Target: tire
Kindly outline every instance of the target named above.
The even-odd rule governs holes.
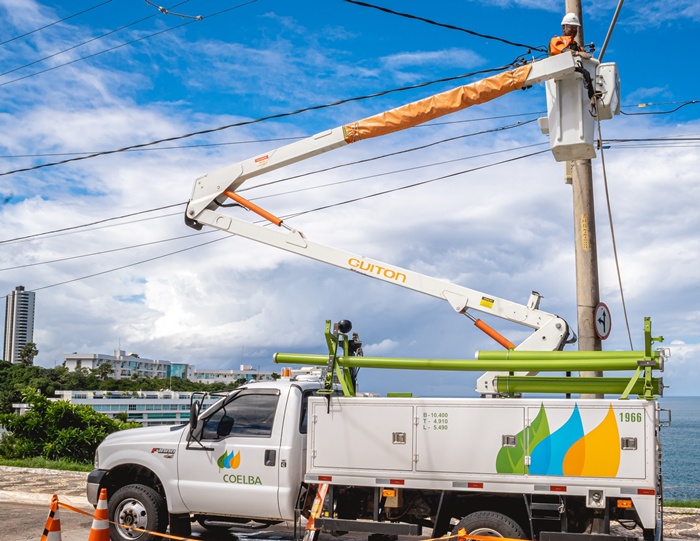
[[[162,541],[160,537],[121,526],[123,524],[154,532],[165,533],[168,523],[168,514],[165,499],[153,489],[147,486],[138,484],[133,484],[122,487],[109,499],[108,510],[108,515],[111,522],[110,527],[110,540],[115,541]]]
[[[524,531],[520,525],[509,517],[503,514],[491,511],[478,511],[464,517],[453,529],[452,534],[457,535],[460,529],[464,528],[467,534],[477,536],[525,539],[525,535]]]

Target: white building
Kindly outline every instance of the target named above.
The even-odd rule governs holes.
[[[19,354],[23,347],[33,341],[34,320],[35,310],[35,293],[31,291],[25,291],[24,286],[17,286],[14,290],[7,295],[6,302],[5,330],[3,359],[15,364],[20,362]]]
[[[113,355],[99,354],[82,354],[76,353],[63,355],[65,367],[70,371],[74,371],[78,368],[87,368],[91,370],[97,370],[102,364],[110,364],[112,371],[109,377],[115,379],[122,379],[134,377],[146,377],[166,379],[172,377],[178,377],[196,382],[194,366],[186,363],[174,363],[169,361],[141,358],[133,353],[127,353],[123,350],[114,350]]]
[[[56,395],[60,400],[64,400],[72,404],[91,406],[94,410],[113,418],[120,414],[126,414],[127,420],[141,423],[144,426],[171,425],[181,424],[189,422],[191,392],[165,391],[143,391],[139,392],[119,391],[56,391]],[[207,397],[204,403],[205,408],[214,403],[220,397]]]
[[[108,364],[113,368],[109,377],[116,379],[124,379],[133,377],[146,377],[167,379],[173,377],[177,377],[194,382],[209,383],[233,383],[240,379],[251,381],[266,381],[273,380],[273,372],[260,371],[253,369],[252,365],[240,365],[239,370],[197,370],[194,365],[161,360],[156,360],[141,358],[133,353],[127,353],[123,350],[115,350],[113,355],[99,354],[63,354],[64,366],[70,371],[74,371],[78,368],[85,368],[96,371],[101,365]]]
[[[246,382],[255,381],[273,381],[273,372],[265,372],[253,369],[252,365],[241,365],[239,370],[195,370],[195,381],[203,383],[232,383],[243,378]]]

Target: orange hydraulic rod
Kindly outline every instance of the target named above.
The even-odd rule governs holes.
[[[475,326],[481,330],[486,334],[492,338],[502,346],[507,349],[514,349],[517,347],[515,345],[481,319],[474,319],[473,321]]]
[[[283,225],[283,220],[277,217],[234,192],[230,190],[223,191],[223,194],[232,199],[245,208],[257,214],[263,218],[278,226]]]

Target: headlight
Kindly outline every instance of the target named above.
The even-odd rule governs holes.
[[[98,450],[95,451],[94,460],[94,468],[97,469],[99,468],[99,454]]]

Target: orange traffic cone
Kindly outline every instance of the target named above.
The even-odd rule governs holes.
[[[57,495],[53,495],[50,506],[50,511],[40,541],[62,541],[61,535],[61,531],[59,514],[58,497]]]
[[[108,516],[107,493],[106,489],[104,487],[100,492],[98,503],[95,512],[91,529],[89,533],[88,541],[110,541]]]

